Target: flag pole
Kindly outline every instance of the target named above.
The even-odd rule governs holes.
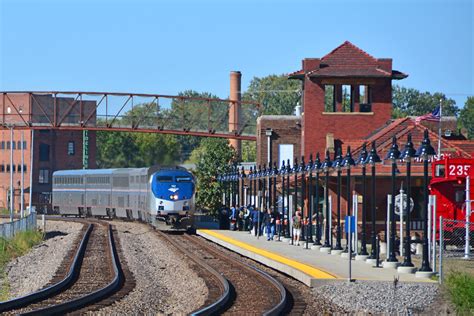
[[[442,111],[442,99],[440,99],[439,102],[440,102],[439,107],[439,113],[440,117],[438,125],[438,157],[441,158],[441,129]]]

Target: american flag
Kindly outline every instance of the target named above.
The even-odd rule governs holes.
[[[415,119],[416,124],[418,124],[423,120],[435,122],[440,122],[441,117],[441,113],[440,106],[439,106],[433,110],[433,112],[420,116]]]

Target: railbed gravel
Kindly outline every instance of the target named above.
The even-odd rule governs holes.
[[[324,285],[313,289],[313,294],[323,297],[350,312],[377,314],[404,315],[410,315],[422,313],[426,309],[434,302],[438,294],[438,285],[433,283],[417,283],[399,282],[395,289],[394,282],[370,281],[359,281],[355,282],[339,282],[332,284]]]
[[[38,290],[48,284],[55,274],[56,271],[61,264],[64,257],[73,246],[75,241],[79,236],[83,224],[63,221],[46,221],[45,230],[45,241],[35,246],[26,254],[11,261],[7,266],[5,270],[7,274],[9,289],[9,297],[12,298],[25,295]]]
[[[134,289],[126,296],[112,305],[104,308],[93,314],[110,315],[144,315],[166,314],[180,315],[188,314],[203,305],[209,293],[204,282],[187,264],[187,259],[170,247],[156,235],[151,227],[138,223],[113,221],[119,236],[123,254],[126,259],[128,267],[135,279],[136,284]]]

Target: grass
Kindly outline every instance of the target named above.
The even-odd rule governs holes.
[[[7,276],[5,270],[6,265],[13,259],[17,257],[21,256],[25,254],[34,246],[40,243],[43,239],[43,233],[37,230],[30,230],[26,231],[18,232],[12,239],[8,239],[0,238],[0,300],[3,301],[8,299],[9,293],[9,286]]]
[[[471,315],[474,311],[474,275],[466,272],[452,270],[445,276],[444,286],[446,290],[449,295],[451,301],[454,305],[458,314],[463,315]]]

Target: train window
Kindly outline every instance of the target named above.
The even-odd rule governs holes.
[[[160,182],[172,182],[173,180],[172,176],[157,176],[156,179]]]
[[[190,177],[181,176],[177,176],[176,178],[176,182],[191,182],[192,180],[192,178]]]
[[[436,177],[445,177],[445,166],[443,165],[436,165],[435,174]]]
[[[134,183],[134,177],[132,176],[130,176],[130,183]]]
[[[141,176],[141,181],[142,183],[146,183],[146,176],[144,175]]]
[[[135,179],[136,183],[140,183],[138,182],[140,181],[139,176],[135,176]]]
[[[465,191],[463,190],[459,190],[455,192],[455,202],[460,203],[465,202]]]

